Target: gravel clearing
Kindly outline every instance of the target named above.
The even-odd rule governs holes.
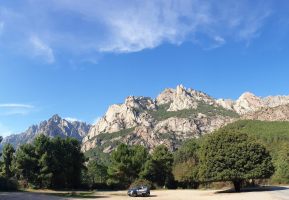
[[[42,194],[38,192],[4,192],[0,193],[0,200],[82,200],[86,199],[105,200],[109,199],[114,200],[120,200],[133,199],[140,200],[138,199],[155,200],[217,200],[289,200],[289,187],[273,187],[268,191],[254,191],[238,193],[229,193],[223,192],[219,190],[161,190],[151,191],[151,197],[140,197],[134,198],[126,196],[126,191],[108,192],[96,192],[92,197],[80,198],[67,198],[49,195],[50,194]]]

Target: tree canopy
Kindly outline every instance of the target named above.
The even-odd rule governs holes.
[[[18,178],[24,180],[33,187],[43,188],[75,188],[80,185],[81,179],[81,171],[84,167],[85,158],[81,151],[79,142],[75,139],[70,138],[62,139],[58,137],[54,138],[50,138],[43,135],[41,135],[36,138],[32,144],[24,144],[17,150],[15,158],[15,170]]]
[[[261,179],[270,178],[274,172],[274,168],[270,154],[262,145],[249,138],[247,134],[223,130],[222,130],[207,137],[202,146],[200,160],[201,158],[200,174],[203,181],[209,182],[220,181],[232,181],[236,191],[240,191],[241,184],[244,180],[251,179]]]
[[[12,145],[10,144],[5,144],[2,151],[3,167],[2,171],[3,175],[7,178],[9,178],[13,176],[12,171],[12,167],[13,155],[15,151]]]
[[[143,172],[141,174],[142,177],[155,183],[159,186],[163,186],[166,187],[170,184],[173,179],[172,171],[173,159],[173,154],[169,151],[167,147],[163,145],[160,145],[156,147],[152,153],[150,158],[146,161]]]
[[[111,157],[111,162],[108,168],[109,182],[111,184],[117,184],[123,187],[128,187],[135,179],[139,178],[139,173],[143,170],[144,164],[146,161],[148,157],[148,151],[142,146],[137,145],[135,146],[129,146],[124,144],[120,144],[116,150],[112,152]]]
[[[196,140],[198,139],[191,139],[187,141],[174,153],[173,173],[176,181],[177,180],[178,181],[183,185],[190,188],[197,188],[199,184],[198,170],[199,166],[199,154],[198,156],[200,146],[199,141]]]

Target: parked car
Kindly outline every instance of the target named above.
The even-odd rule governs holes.
[[[134,197],[141,196],[146,197],[150,196],[150,191],[149,187],[145,186],[142,186],[138,187],[132,188],[128,190],[128,195],[132,197]]]

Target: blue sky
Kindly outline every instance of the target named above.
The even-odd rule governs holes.
[[[225,0],[220,1],[188,0],[162,0],[148,1],[108,0],[104,1],[94,0],[49,0],[15,0],[0,2],[0,136],[23,131],[31,125],[47,119],[56,113],[63,117],[78,119],[90,123],[104,114],[108,106],[114,103],[120,103],[129,95],[139,95],[155,97],[165,88],[181,84],[207,93],[216,98],[229,98],[236,99],[243,92],[250,91],[259,96],[278,95],[289,95],[289,89],[289,36],[289,3],[285,0],[258,0],[254,1],[246,0],[235,1]]]

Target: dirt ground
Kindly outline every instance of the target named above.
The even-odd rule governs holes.
[[[104,200],[108,199],[115,200],[137,199],[156,200],[289,200],[289,187],[273,187],[268,191],[253,191],[238,193],[233,193],[215,190],[161,190],[151,191],[151,197],[140,197],[134,198],[126,196],[126,191],[108,192],[96,192],[90,196],[85,198],[68,198],[49,195],[48,193],[44,194],[40,192],[15,192],[9,193],[5,192],[0,194],[0,200],[82,200],[87,199]]]

